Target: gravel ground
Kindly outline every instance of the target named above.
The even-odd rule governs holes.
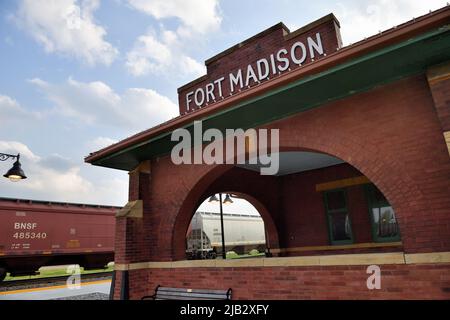
[[[89,294],[79,295],[68,297],[53,299],[51,300],[109,300],[109,296],[108,294],[100,293],[91,293]]]

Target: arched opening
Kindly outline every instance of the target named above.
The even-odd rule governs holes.
[[[343,248],[357,248],[361,251],[373,251],[385,246],[391,248],[395,247],[399,248],[401,239],[400,229],[394,208],[380,189],[365,175],[352,165],[337,157],[325,153],[309,150],[289,149],[278,153],[279,169],[275,176],[279,183],[278,195],[280,199],[279,209],[282,213],[282,225],[278,227],[283,230],[284,235],[280,237],[280,254],[285,255],[320,254]],[[239,167],[256,172],[260,171],[262,165],[256,164],[246,164]]]
[[[205,199],[196,210],[191,220],[186,236],[186,258],[195,260],[223,258],[227,259],[252,258],[265,256],[270,253],[270,245],[267,244],[265,223],[258,210],[251,202],[257,203],[256,200],[244,194],[227,191],[229,192],[210,195]],[[261,204],[257,205],[261,208]]]
[[[321,254],[398,251],[402,250],[400,228],[396,211],[382,190],[362,172],[344,160],[328,154],[311,150],[289,148],[279,152],[279,169],[277,174],[272,176],[260,175],[260,164],[229,166],[216,166],[210,172],[200,179],[198,183],[187,196],[180,210],[176,230],[182,230],[183,239],[174,234],[174,258],[181,259],[185,258],[186,241],[185,236],[188,230],[189,223],[196,210],[204,200],[213,194],[221,192],[228,192],[244,194],[251,199],[263,218],[266,228],[268,246],[272,255],[283,256]]]

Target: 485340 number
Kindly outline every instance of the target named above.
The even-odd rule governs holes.
[[[45,239],[47,236],[48,235],[44,232],[37,232],[39,233],[33,232],[17,232],[13,234],[13,238],[16,239]]]

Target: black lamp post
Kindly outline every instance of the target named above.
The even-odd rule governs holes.
[[[0,153],[0,161],[5,161],[9,159],[9,158],[16,159],[14,163],[12,168],[8,170],[8,172],[3,176],[9,179],[13,182],[16,182],[20,180],[25,179],[27,178],[24,173],[24,172],[21,167],[21,164],[19,160],[20,158],[20,154],[14,155],[2,153]]]
[[[222,253],[222,257],[225,261],[226,257],[225,243],[224,230],[223,212],[223,208],[222,204],[229,204],[233,203],[229,194],[227,194],[224,201],[222,201],[222,193],[219,193],[219,198],[218,200],[216,195],[211,196],[209,200],[210,203],[219,201],[220,205],[220,217],[221,227]]]

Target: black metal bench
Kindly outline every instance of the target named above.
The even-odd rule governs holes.
[[[175,288],[169,287],[163,287],[158,285],[155,290],[154,294],[150,296],[145,296],[140,300],[146,300],[150,299],[155,300],[231,300],[232,289],[230,288],[227,290],[220,290],[198,289]]]

